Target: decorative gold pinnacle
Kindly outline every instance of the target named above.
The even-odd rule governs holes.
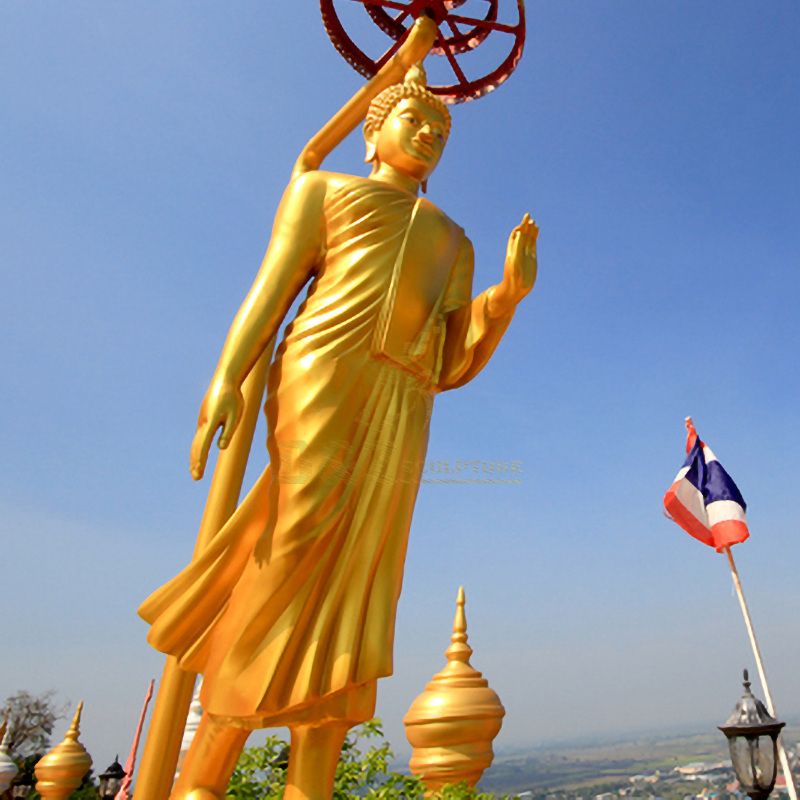
[[[63,741],[47,753],[36,765],[35,772],[37,779],[36,788],[44,800],[66,800],[69,796],[80,784],[82,779],[91,767],[92,759],[78,739],[80,732],[80,719],[84,704],[82,700],[78,705],[75,715]]]
[[[464,782],[473,787],[493,760],[492,742],[500,729],[505,711],[496,693],[488,685],[488,681],[469,663],[473,652],[468,643],[464,588],[459,587],[451,643],[445,652],[448,663],[430,682],[412,704],[404,720],[407,737],[413,749],[410,765],[411,771],[422,779],[429,795],[448,785]]]
[[[467,622],[465,608],[465,593],[462,585],[458,591],[456,603],[456,612],[453,625],[453,631],[451,637],[451,644],[445,652],[448,661],[460,661],[465,664],[470,665],[469,659],[473,653],[472,648],[468,645]]]

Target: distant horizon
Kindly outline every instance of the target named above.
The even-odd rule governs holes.
[[[724,735],[713,724],[712,728],[702,727],[673,728],[661,731],[649,728],[637,729],[623,729],[565,739],[555,739],[536,745],[507,746],[495,749],[497,755],[513,755],[519,753],[551,752],[586,749],[597,747],[630,744],[650,741],[654,742],[687,739],[699,737],[719,738],[719,746],[727,747]],[[800,740],[800,715],[788,720],[783,720],[788,724],[784,730],[790,739],[794,736]],[[721,720],[718,724],[723,724],[725,720]]]
[[[717,728],[727,720],[727,714],[715,722],[704,721],[677,723],[662,727],[650,725],[630,727],[622,726],[604,731],[559,737],[528,743],[494,745],[495,757],[499,758],[596,749],[633,744],[641,744],[697,738],[706,738],[711,742],[717,742],[720,747],[726,747],[725,737]],[[75,712],[78,703],[63,702],[65,712],[57,718],[49,746],[54,746],[60,742]],[[783,736],[788,746],[800,745],[800,714],[783,715],[779,713],[778,718],[787,724],[783,731]],[[410,754],[412,748],[404,738],[400,743],[390,742],[395,755],[394,764],[402,766]],[[254,732],[247,746],[258,746],[265,735],[277,735],[288,740],[288,729],[270,729]],[[129,753],[129,748],[116,753],[123,765]],[[152,707],[151,701],[146,720],[145,732],[149,723]],[[85,743],[82,721],[80,740]],[[738,697],[731,699],[731,712]],[[93,767],[97,774],[99,765],[95,760]],[[55,689],[56,695],[56,705],[62,705],[58,700],[58,693]],[[760,690],[756,689],[754,693],[760,698]],[[63,722],[64,733],[59,734]],[[380,716],[375,717],[383,722]],[[139,751],[143,746],[144,738]]]
[[[699,737],[718,738],[721,746],[725,746],[725,737],[717,728],[725,722],[726,716],[715,722],[688,722],[684,724],[674,724],[661,728],[650,725],[639,727],[620,727],[601,732],[590,733],[547,739],[538,742],[494,745],[495,755],[501,757],[530,754],[587,749],[651,741],[655,742],[677,740]],[[49,746],[54,746],[60,742],[75,712],[77,705],[77,700],[74,704],[69,702],[63,704],[66,710],[57,719]],[[786,725],[783,734],[790,744],[795,737],[800,743],[800,715],[777,715]],[[252,744],[258,744],[263,735],[272,734],[288,738],[288,732],[283,729],[266,729],[253,732]],[[404,740],[399,747],[392,741],[392,748],[395,753],[397,762],[410,753],[410,745]],[[122,764],[127,757],[128,749],[117,753]],[[149,724],[152,702],[146,718]],[[60,725],[63,721],[64,733],[59,734]],[[735,703],[736,697],[731,706],[731,712]],[[95,772],[98,764],[94,762]],[[80,740],[85,741],[82,734]]]

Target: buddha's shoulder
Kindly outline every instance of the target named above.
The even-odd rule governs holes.
[[[313,207],[325,208],[330,204],[331,198],[347,193],[353,182],[359,180],[354,176],[320,170],[312,170],[293,177],[284,192],[284,202],[291,206],[306,208]]]
[[[453,232],[463,235],[464,231],[462,227],[440,208],[432,202],[426,198],[420,198],[420,208],[419,213],[435,221],[438,225],[452,229]]]
[[[326,207],[333,200],[348,196],[356,196],[370,193],[370,189],[377,183],[363,177],[322,170],[313,170],[293,178],[287,189],[288,194],[301,199],[306,202],[324,201]]]
[[[329,194],[338,190],[351,188],[357,185],[376,183],[363,177],[323,170],[312,170],[293,178],[290,185],[297,188],[301,191],[313,191],[322,190]]]

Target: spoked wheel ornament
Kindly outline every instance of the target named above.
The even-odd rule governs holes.
[[[431,52],[446,59],[452,78],[451,84],[430,85],[430,89],[447,103],[458,103],[477,98],[493,90],[507,79],[515,69],[522,55],[525,38],[524,0],[321,0],[321,11],[326,30],[337,50],[358,72],[367,77],[375,75],[399,49],[415,20],[424,14],[431,17],[437,25],[438,35]],[[345,29],[336,8],[359,5],[388,38],[388,48],[374,59],[358,46]],[[495,35],[502,46],[500,64],[481,76],[468,75],[461,56],[475,49],[491,35]]]

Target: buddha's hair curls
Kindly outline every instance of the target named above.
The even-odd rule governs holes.
[[[421,100],[441,113],[445,121],[445,138],[449,135],[451,124],[451,116],[445,103],[428,89],[426,83],[426,75],[421,64],[416,64],[409,69],[403,82],[392,85],[385,89],[371,102],[364,124],[364,131],[368,135],[379,131],[394,107],[402,100],[408,98],[415,98]]]

